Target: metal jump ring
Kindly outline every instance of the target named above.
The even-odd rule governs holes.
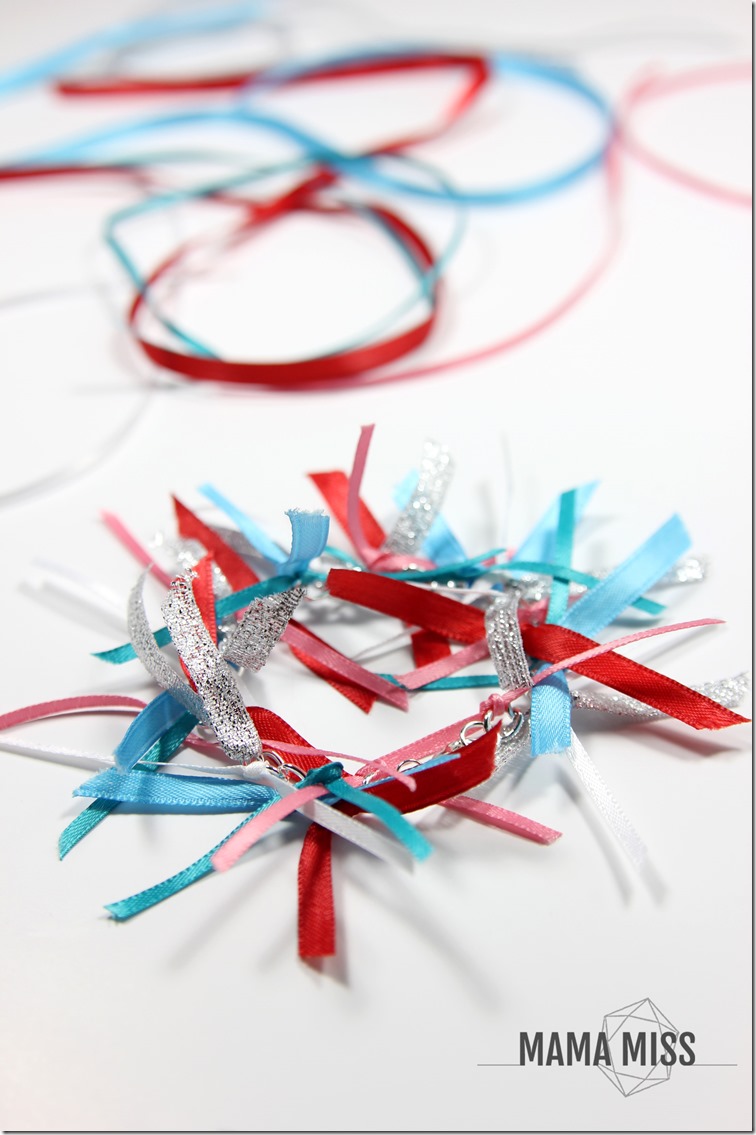
[[[503,740],[510,740],[517,736],[522,728],[525,718],[525,714],[518,709],[509,708],[509,712],[512,720],[506,726],[502,723],[499,736]]]
[[[469,744],[473,738],[468,735],[471,730],[483,730],[484,733],[487,732],[485,720],[473,720],[465,724],[460,731],[460,740],[463,746]]]
[[[270,769],[277,772],[283,766],[284,762],[280,754],[271,749],[262,749],[262,757]]]
[[[307,774],[298,766],[288,763],[282,763],[280,767],[280,773],[287,775],[298,781],[304,780]]]
[[[287,779],[293,778],[299,781],[305,779],[306,773],[300,767],[290,763],[285,762],[280,754],[271,749],[264,749],[262,755],[270,771],[277,775],[282,776]]]

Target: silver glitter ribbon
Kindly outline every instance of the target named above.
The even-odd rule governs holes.
[[[262,759],[262,742],[250,717],[227,662],[223,659],[205,625],[193,594],[190,577],[179,577],[172,582],[168,597],[161,608],[174,644],[194,683],[204,706],[204,716],[212,726],[223,750],[231,759],[246,764]]]
[[[250,567],[259,572],[260,567],[268,562],[247,539],[243,534],[236,529],[214,524],[209,527]]]
[[[201,698],[192,690],[184,678],[170,664],[157,645],[148,621],[144,605],[143,594],[144,582],[149,572],[145,571],[141,576],[130,594],[127,617],[129,635],[135,652],[147,670],[161,687],[167,690],[191,713],[201,721],[206,720],[206,715]]]
[[[626,695],[607,690],[572,690],[571,694],[575,708],[607,712],[641,721],[647,721],[667,717],[663,712]],[[751,685],[750,672],[744,672],[731,678],[695,685],[690,687],[721,705],[731,709],[738,707],[742,702]]]
[[[298,586],[284,592],[255,600],[250,604],[242,618],[221,647],[221,654],[226,660],[256,672],[262,669],[274,647],[284,633],[294,611],[304,595],[305,588]]]
[[[666,587],[703,581],[708,571],[709,563],[708,557],[690,554],[683,557],[665,574],[654,583],[653,587]],[[615,568],[598,570],[593,574],[599,579],[606,578]],[[581,585],[580,590],[586,590]]]
[[[703,581],[708,571],[708,558],[701,556],[689,555],[680,559],[673,568],[658,580],[652,587],[659,588]],[[506,579],[507,586],[520,590],[522,601],[536,602],[550,596],[553,581],[551,577],[518,573],[518,579]],[[586,585],[573,582],[569,584],[571,594],[583,594],[589,589]],[[597,569],[593,574],[596,579],[602,580],[611,574],[616,568]]]
[[[502,581],[507,590],[517,594],[521,602],[538,602],[549,597],[551,590],[552,578],[547,576],[531,574],[518,574],[518,578],[505,577]]]
[[[530,687],[532,683],[529,669],[523,645],[517,613],[519,598],[518,592],[509,592],[494,600],[485,613],[485,627],[488,646],[497,674],[501,689],[506,692]]]
[[[384,543],[384,550],[396,554],[415,554],[419,552],[442,506],[454,469],[453,461],[447,448],[439,443],[427,441],[424,447],[417,483],[409,499]]]
[[[680,559],[669,572],[658,581],[657,586],[667,586],[675,584],[684,584],[703,581],[708,571],[709,563],[706,557],[693,555],[689,555]]]
[[[192,538],[166,537],[158,532],[151,542],[151,548],[160,550],[168,571],[173,576],[189,573],[208,552],[200,541]],[[211,566],[214,592],[216,598],[222,598],[232,593],[233,589],[219,566],[213,561]]]

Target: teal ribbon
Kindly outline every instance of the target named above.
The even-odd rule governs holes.
[[[156,195],[116,212],[106,222],[104,240],[156,319],[190,351],[202,358],[218,358],[216,352],[187,333],[163,314],[152,298],[152,289],[143,277],[120,237],[119,230],[123,224],[150,212],[237,188],[280,173],[299,169],[315,160],[335,162],[339,155],[326,144],[285,122],[235,106],[231,108],[188,113],[132,122],[112,129],[109,134],[96,134],[70,142],[65,153],[76,156],[115,138],[125,138],[141,132],[196,125],[200,122],[233,122],[245,128],[257,128],[279,134],[303,148],[308,156],[267,167],[245,171],[225,180]],[[360,346],[381,334],[411,311],[422,300],[432,301],[434,287],[461,244],[466,224],[466,215],[457,204],[453,231],[446,245],[430,267],[423,267],[412,252],[377,210],[350,199],[349,208],[380,228],[407,262],[415,277],[415,285],[410,295],[394,309],[360,335],[329,350],[328,355],[343,352]],[[397,155],[401,161],[430,175],[431,179],[444,188],[448,186],[442,174],[426,163],[405,155]],[[40,155],[34,155],[23,164],[37,164]],[[143,164],[132,159],[125,164]],[[60,160],[60,155],[53,151],[53,156]]]
[[[355,789],[343,780],[343,766],[337,761],[310,771],[298,787],[305,787],[316,784],[326,786],[331,796],[354,805],[362,811],[372,812],[400,840],[417,859],[423,860],[431,853],[432,847],[422,834],[409,823],[399,811],[385,801],[362,790]],[[173,876],[147,889],[125,899],[109,904],[105,908],[116,921],[124,921],[173,896],[213,872],[212,858],[227,841],[273,803],[279,796],[274,791],[262,789],[269,792],[271,798],[254,806],[253,811],[220,842],[207,853]],[[435,763],[441,763],[455,758],[455,753],[440,756]],[[185,779],[172,777],[171,780]]]
[[[561,494],[552,503],[517,549],[516,560],[536,560],[551,562],[555,557],[555,543],[561,500]],[[595,481],[581,486],[575,490],[575,516],[576,522],[580,520],[599,482]]]
[[[206,876],[213,873],[212,858],[215,854],[228,840],[268,807],[278,798],[278,793],[272,793],[272,798],[256,806],[253,811],[222,840],[208,852],[186,868],[169,878],[149,888],[124,899],[110,904],[106,904],[105,908],[116,921],[124,921],[146,910],[171,897]]]
[[[306,787],[310,785],[325,785],[332,795],[376,816],[409,851],[419,860],[423,860],[432,852],[432,846],[425,838],[399,811],[386,801],[363,790],[354,788],[343,779],[344,767],[338,762],[332,762],[308,773],[299,787]]]
[[[496,688],[500,685],[497,675],[454,675],[432,681],[418,688],[424,691],[476,688]],[[379,677],[399,687],[404,688],[401,682],[393,675],[382,672]]]
[[[418,582],[440,581],[454,579],[466,582],[476,579],[483,575],[502,574],[506,575],[522,573],[544,575],[557,579],[578,583],[592,589],[604,582],[597,577],[569,566],[543,560],[517,559],[487,567],[482,562],[502,554],[503,549],[493,549],[475,557],[441,567],[419,571],[412,570],[382,573],[392,578]],[[665,609],[664,605],[643,597],[638,597],[628,605],[654,616],[660,615]]]

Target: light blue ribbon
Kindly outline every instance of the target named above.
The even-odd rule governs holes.
[[[308,512],[296,510],[287,510],[292,530],[291,552],[280,566],[280,574],[299,576],[308,569],[311,561],[321,555],[326,546],[329,530],[329,517],[321,512]]]
[[[299,576],[308,569],[311,561],[321,555],[326,547],[329,529],[329,517],[323,513],[294,510],[287,510],[292,531],[291,550],[288,556],[252,520],[211,484],[200,485],[199,491],[234,521],[247,540],[268,560],[276,566],[278,575]]]
[[[233,522],[251,545],[259,551],[262,556],[274,565],[279,565],[286,561],[286,553],[268,537],[265,531],[214,486],[208,482],[199,487],[199,491],[221,511],[225,513]]]
[[[149,813],[189,813],[250,812],[279,798],[279,794],[270,788],[241,779],[220,777],[212,775],[178,775],[159,772],[153,769],[138,768],[124,774],[112,769],[103,771],[74,790],[74,796],[100,799],[115,803],[132,805],[128,810]]]
[[[68,824],[59,838],[59,856],[62,860],[72,849],[118,806],[116,802],[97,799]],[[185,714],[157,741],[141,761],[142,765],[147,766],[169,760],[180,748],[196,723],[196,719],[190,714]]]
[[[161,39],[192,35],[202,35],[212,31],[230,30],[259,18],[262,7],[260,0],[246,0],[242,3],[210,7],[193,11],[185,9],[175,14],[167,14],[113,25],[33,61],[0,73],[0,95],[12,94],[38,83],[57,78],[69,71],[88,58],[104,51],[122,49]]]
[[[180,125],[201,118],[206,121],[213,117],[251,123],[274,131],[310,154],[311,159],[324,161],[348,175],[381,188],[455,205],[492,206],[511,206],[539,199],[565,189],[600,166],[612,137],[613,119],[610,107],[602,95],[574,71],[547,61],[504,53],[491,57],[499,74],[554,86],[584,100],[598,113],[601,124],[600,142],[584,156],[561,171],[527,182],[485,191],[460,191],[447,184],[431,186],[403,179],[386,172],[384,168],[386,161],[406,160],[403,155],[348,155],[290,123],[264,114],[253,113],[239,103],[230,109],[199,115],[175,115],[149,119],[99,132],[57,148],[49,148],[23,161],[69,160],[94,146],[143,132],[154,125]],[[300,69],[290,68],[286,74],[290,77],[313,70],[313,65],[305,63]],[[271,69],[266,76],[274,82],[282,80],[285,73]],[[264,93],[267,78],[264,73],[254,84]]]
[[[123,772],[130,770],[148,753],[156,742],[178,721],[186,715],[186,710],[168,691],[164,691],[147,704],[132,722],[114,752],[117,768]]]
[[[507,53],[497,53],[488,57],[497,74],[547,85],[579,98],[598,114],[601,131],[599,142],[582,157],[562,170],[535,180],[489,190],[459,190],[449,187],[432,187],[405,180],[384,171],[386,161],[394,160],[398,155],[361,156],[339,155],[328,160],[349,176],[353,176],[384,189],[430,200],[478,206],[511,206],[539,199],[566,188],[599,167],[603,161],[613,135],[614,125],[610,106],[601,93],[573,70],[547,60]],[[273,82],[280,82],[306,74],[319,66],[332,65],[342,59],[345,64],[354,61],[394,57],[429,49],[418,45],[400,45],[344,56],[327,57],[314,62],[280,66],[269,69],[265,77]],[[265,83],[261,86],[256,82],[255,87],[245,89],[246,98],[254,97],[257,89],[265,94]]]
[[[677,561],[690,547],[690,537],[680,517],[675,515],[607,576],[578,600],[565,616],[561,624],[591,638],[620,615],[674,566]]]
[[[675,515],[606,577],[579,599],[559,621],[561,625],[592,638],[616,619],[647,590],[669,571],[690,546],[690,538],[680,518]],[[531,733],[534,753],[560,751],[555,746],[566,748],[570,745],[569,720],[571,702],[564,673],[559,672],[534,687],[532,698]]]
[[[565,673],[559,672],[533,686],[531,697],[531,755],[535,756],[544,753],[557,753],[567,749],[571,743],[571,699]],[[575,528],[577,523],[579,490],[571,490],[560,495],[557,518],[553,540],[555,566],[570,566],[572,558]],[[555,576],[552,584],[546,621],[552,624],[559,623],[567,611],[569,595],[569,583]]]

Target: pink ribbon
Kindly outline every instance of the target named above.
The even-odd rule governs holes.
[[[289,624],[282,637],[285,642],[326,665],[349,681],[366,689],[398,708],[407,711],[409,707],[409,700],[406,692],[369,671],[326,644],[315,640],[295,626]]]
[[[146,703],[139,699],[126,696],[108,694],[110,695],[87,695],[54,700],[35,704],[12,711],[0,716],[0,730],[61,714],[84,712],[93,709],[127,709],[139,711],[144,708]]]
[[[215,871],[224,871],[230,869],[246,851],[250,848],[277,823],[305,804],[319,797],[327,794],[327,788],[322,785],[311,785],[303,788],[297,789],[276,801],[256,816],[251,821],[229,838],[213,856],[211,862]]]
[[[116,515],[103,511],[100,515],[103,522],[106,526],[125,548],[165,586],[169,587],[173,578],[161,568],[143,545],[133,535]]]
[[[473,643],[446,657],[401,675],[397,675],[398,680],[408,689],[415,690],[431,682],[454,673],[488,656],[489,652],[487,641],[483,638],[477,642]]]
[[[519,814],[482,800],[465,795],[461,795],[442,802],[442,806],[461,813],[478,821],[543,844],[550,844],[560,837],[562,833]]]

